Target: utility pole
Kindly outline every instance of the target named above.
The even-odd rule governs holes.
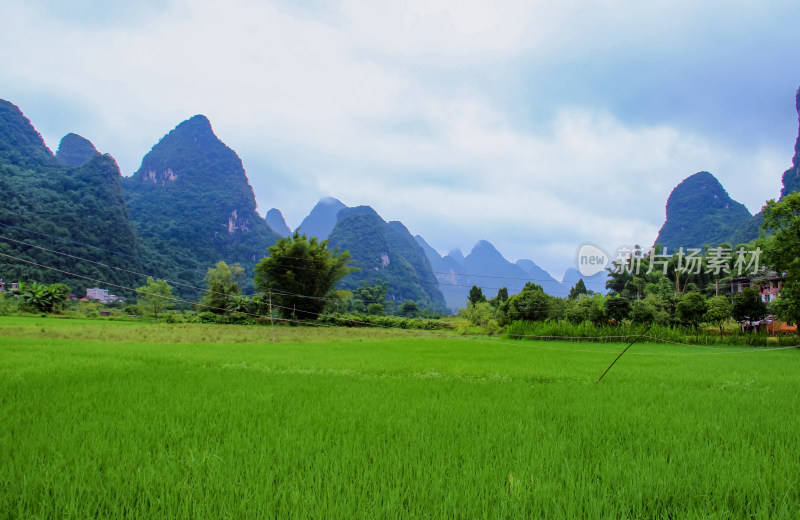
[[[277,343],[276,342],[276,339],[274,325],[273,311],[271,297],[271,291],[270,289],[268,293],[269,297],[269,307],[270,319],[273,336],[273,344]]]

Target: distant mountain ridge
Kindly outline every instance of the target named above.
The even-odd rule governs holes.
[[[345,208],[339,211],[337,221],[328,238],[330,248],[349,251],[352,259],[352,265],[360,269],[348,275],[339,283],[340,288],[355,289],[363,282],[371,284],[383,282],[389,286],[386,298],[400,305],[405,299],[417,302],[427,309],[440,312],[445,310],[445,302],[432,271],[432,267],[422,248],[400,222],[394,221],[386,223],[371,207],[362,206],[353,208]]]
[[[309,237],[316,237],[321,241],[327,239],[337,223],[339,212],[348,207],[340,201],[332,197],[325,197],[318,202],[308,215],[301,223],[295,231],[301,234],[304,234]]]
[[[90,141],[74,133],[69,133],[61,139],[56,155],[57,161],[63,165],[72,166],[79,166],[84,164],[94,157],[101,154]]]
[[[272,208],[265,214],[265,220],[271,229],[283,237],[288,237],[293,234],[287,225],[281,212],[277,208]]]
[[[525,284],[530,281],[539,285],[551,295],[562,296],[566,294],[563,285],[531,260],[521,260],[514,264],[505,259],[493,245],[484,239],[476,243],[469,255],[464,257],[460,250],[456,249],[443,257],[430,246],[420,235],[415,237],[428,257],[448,308],[454,310],[465,307],[468,299],[470,289],[474,285],[480,287],[487,298],[493,298],[502,286],[508,289],[509,294],[515,294],[521,291]]]

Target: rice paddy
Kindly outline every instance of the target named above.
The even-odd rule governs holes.
[[[275,344],[269,327],[147,323],[2,317],[0,321],[0,518],[175,517],[260,518],[796,518],[800,510],[800,451],[795,440],[800,427],[800,352],[796,350],[694,348],[686,345],[635,344],[598,385],[596,380],[626,344],[510,341],[328,328],[277,327]]]

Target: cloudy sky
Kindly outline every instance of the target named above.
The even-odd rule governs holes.
[[[673,186],[701,169],[714,173],[732,197],[757,212],[765,200],[779,195],[781,174],[790,164],[798,126],[793,97],[800,83],[800,3],[795,0],[557,0],[282,0],[139,0],[135,2],[108,0],[0,0],[0,97],[18,105],[55,151],[63,134],[76,131],[116,158],[125,176],[133,173],[152,144],[183,120],[201,112],[210,119],[217,135],[241,156],[262,213],[279,207],[293,229],[322,196],[334,196],[348,205],[371,205],[387,220],[400,220],[442,253],[457,247],[468,253],[477,240],[488,239],[511,261],[529,257],[560,279],[583,242],[594,242],[610,250],[625,244],[651,245],[664,219],[664,205]]]

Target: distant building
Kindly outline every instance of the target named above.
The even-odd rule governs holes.
[[[14,282],[13,282],[6,284],[0,277],[0,292],[6,292],[13,291],[18,289],[18,283]]]
[[[86,299],[91,300],[99,301],[103,303],[110,303],[110,296],[108,290],[94,287],[96,288],[86,288]]]
[[[763,302],[769,303],[777,299],[780,295],[783,283],[783,278],[774,273],[765,275],[737,277],[731,279],[729,291],[732,296],[740,293],[746,288],[752,288],[758,292]]]

